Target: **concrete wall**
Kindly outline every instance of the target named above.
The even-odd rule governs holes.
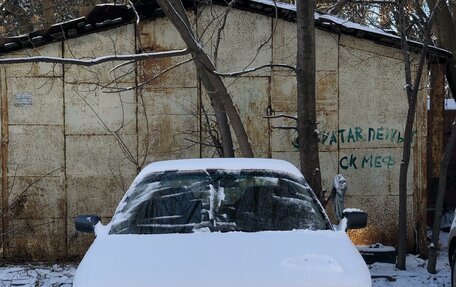
[[[187,60],[188,56],[166,59],[152,59],[115,68],[120,63],[108,63],[92,67],[44,64],[40,63],[5,66],[1,69],[2,113],[2,162],[7,168],[2,170],[2,202],[3,255],[10,258],[49,259],[77,257],[84,253],[94,236],[77,233],[74,229],[74,217],[79,214],[99,214],[107,223],[124,192],[143,163],[166,159],[214,156],[215,149],[199,142],[208,142],[208,124],[202,110],[206,110],[210,121],[214,119],[209,101],[198,79],[192,62],[184,63],[153,80],[161,71]],[[357,38],[316,30],[318,126],[324,133],[320,147],[320,154],[324,188],[331,190],[333,176],[341,172],[349,182],[347,206],[362,208],[369,212],[369,228],[350,234],[356,242],[369,243],[380,241],[387,244],[395,241],[398,201],[398,180],[401,144],[407,108],[400,51]],[[295,65],[296,48],[295,24],[233,9],[228,14],[217,50],[217,39],[226,8],[211,6],[199,11],[199,18],[189,12],[190,21],[212,59],[217,52],[216,64],[220,71],[235,71],[270,63]],[[275,68],[261,70],[235,78],[224,79],[245,124],[256,156],[286,159],[298,165],[298,150],[292,145],[296,132],[277,129],[273,127],[294,124],[288,119],[265,119],[268,110],[276,114],[295,114],[296,82],[293,72]],[[137,32],[132,24],[9,56],[24,56],[32,54],[81,58],[113,54],[132,54],[139,49],[158,51],[185,48],[178,33],[166,18],[142,21]],[[414,193],[426,188],[425,160],[426,124],[426,90],[422,89],[419,100],[409,184],[409,227],[412,235],[414,223]],[[138,84],[142,86],[138,89],[127,89]]]

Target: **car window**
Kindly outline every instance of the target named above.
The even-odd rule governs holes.
[[[271,230],[284,230],[303,229],[318,230],[331,228],[322,208],[316,201],[315,197],[306,183],[301,179],[296,179],[286,175],[269,171],[247,170],[232,171],[222,170],[208,170],[206,171],[175,171],[156,173],[146,178],[134,187],[121,204],[114,216],[110,232],[112,234],[149,234],[172,233],[185,233],[207,231],[240,231],[251,232]]]

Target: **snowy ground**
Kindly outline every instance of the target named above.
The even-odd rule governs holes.
[[[370,266],[371,275],[382,277],[373,279],[373,287],[387,287],[391,286],[398,287],[450,287],[450,269],[447,257],[447,247],[444,243],[438,259],[437,266],[438,273],[435,275],[430,275],[426,269],[426,262],[414,255],[408,255],[407,260],[407,271],[400,271],[395,269],[394,264],[390,264],[376,263]],[[21,286],[33,287],[37,286],[46,287],[54,287],[58,286],[69,287],[72,285],[72,279],[77,266],[73,264],[57,265],[50,266],[33,264],[25,265],[0,265],[0,287]],[[448,233],[441,233],[441,242],[446,243],[447,239]]]
[[[427,263],[426,261],[414,255],[407,255],[407,271],[402,271],[396,270],[394,264],[376,263],[370,266],[371,276],[384,276],[388,278],[373,279],[373,287],[385,287],[389,286],[400,287],[406,287],[410,286],[417,287],[450,287],[451,283],[451,274],[447,254],[448,233],[442,232],[441,231],[439,240],[441,243],[439,255],[436,268],[438,273],[434,275],[429,274],[426,269]]]
[[[2,265],[0,267],[0,287],[20,286],[33,287],[39,286],[42,287],[58,287],[56,286],[68,287],[72,286],[73,277],[77,266],[68,264],[60,265],[39,265],[35,264],[21,265]]]

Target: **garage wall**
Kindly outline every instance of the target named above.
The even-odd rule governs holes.
[[[44,64],[26,64],[6,66],[1,72],[2,112],[2,162],[6,168],[2,169],[2,193],[3,253],[4,257],[47,260],[78,257],[85,252],[94,237],[74,231],[74,217],[79,214],[99,214],[107,223],[124,192],[144,163],[167,159],[215,156],[215,149],[204,144],[208,141],[208,124],[204,110],[210,123],[214,118],[209,101],[188,55],[169,59],[154,59],[118,66],[117,62],[90,67]],[[403,67],[399,50],[380,46],[365,40],[316,30],[318,126],[323,133],[320,148],[320,155],[324,189],[331,190],[333,176],[341,172],[348,180],[347,206],[362,208],[369,212],[369,228],[350,234],[355,242],[392,244],[395,240],[398,199],[398,178],[401,147],[407,105],[403,89]],[[222,72],[235,71],[268,63],[294,65],[296,52],[295,24],[244,11],[230,10],[222,30],[225,7],[211,6],[199,11],[198,17],[189,12],[190,20],[207,51]],[[297,133],[274,128],[294,125],[293,121],[282,119],[266,119],[266,115],[295,114],[296,84],[293,70],[267,69],[224,80],[244,122],[256,156],[285,159],[299,166],[298,149],[293,145]],[[185,48],[178,33],[166,18],[142,21],[138,28],[131,24],[9,56],[26,56],[31,54],[80,58],[114,54],[132,54],[136,51],[160,51]],[[413,235],[415,193],[426,189],[424,147],[426,132],[425,101],[426,89],[421,89],[409,184],[409,229]],[[220,44],[217,50],[217,38],[220,33]]]

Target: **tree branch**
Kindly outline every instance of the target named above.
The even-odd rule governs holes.
[[[234,72],[222,73],[216,71],[212,71],[212,73],[220,76],[227,77],[236,77],[245,74],[257,71],[266,68],[282,68],[289,69],[294,71],[297,69],[293,66],[284,64],[266,64],[268,65],[263,65],[256,67],[239,71]]]
[[[276,118],[285,118],[292,119],[297,121],[299,119],[295,116],[281,114],[277,115],[269,116],[265,116],[262,118],[267,118],[271,119]]]
[[[92,66],[112,61],[139,61],[151,58],[162,58],[180,56],[190,54],[186,48],[181,50],[175,50],[159,52],[143,53],[139,54],[125,55],[114,55],[104,56],[96,58],[90,59],[75,59],[56,57],[39,56],[25,57],[12,58],[0,59],[0,65],[10,64],[29,63],[41,62],[45,63],[68,64],[84,66]]]
[[[298,130],[297,127],[287,126],[271,126],[271,128],[276,129],[290,130],[294,130],[296,131]]]

